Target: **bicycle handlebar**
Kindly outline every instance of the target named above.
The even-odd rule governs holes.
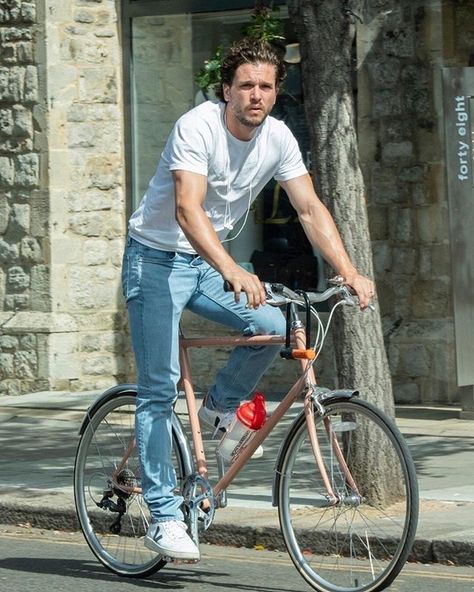
[[[280,307],[287,306],[286,315],[286,339],[285,346],[279,354],[286,359],[294,359],[299,358],[307,360],[314,360],[322,347],[336,307],[342,305],[359,306],[359,300],[349,286],[345,284],[342,277],[338,276],[328,281],[334,285],[321,292],[295,291],[280,283],[261,282],[265,291],[267,304]],[[290,343],[291,324],[292,316],[290,312],[291,308],[289,305],[295,305],[306,310],[306,348],[294,349]],[[312,305],[326,301],[337,295],[341,296],[331,308],[327,324],[323,327],[317,311]],[[316,341],[314,347],[311,347],[311,314],[316,315],[320,324]],[[230,282],[226,280],[224,284],[224,291],[234,291]],[[374,310],[373,306],[369,305],[370,309]]]
[[[294,291],[280,283],[262,282],[266,293],[266,302],[271,305],[276,306],[280,306],[292,302],[304,305],[306,304],[305,294],[310,304],[325,302],[335,295],[342,295],[344,301],[350,305],[358,305],[358,298],[353,294],[348,286],[343,284],[337,277],[332,281],[337,284],[321,292],[310,292]],[[226,280],[224,280],[224,291],[233,291],[232,285]]]

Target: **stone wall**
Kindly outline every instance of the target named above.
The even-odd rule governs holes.
[[[458,401],[455,367],[455,356],[450,264],[448,210],[444,172],[441,66],[446,64],[446,42],[451,48],[451,59],[460,54],[451,41],[463,38],[453,3],[426,0],[382,1],[366,17],[358,39],[359,71],[359,131],[363,169],[369,195],[369,213],[374,252],[374,264],[396,400],[405,403],[435,402],[452,403]],[[445,5],[451,6],[449,16]]]
[[[125,318],[120,290],[120,270],[125,224],[123,127],[122,54],[119,32],[119,4],[112,0],[70,0],[62,3],[47,1],[46,57],[49,116],[48,142],[49,156],[49,187],[52,205],[50,220],[52,313],[67,313],[74,321],[78,330],[57,335],[51,344],[50,379],[55,388],[89,389],[100,388],[124,378],[125,362],[123,352]]]
[[[38,25],[36,3],[17,0],[5,0],[0,3],[0,254],[0,392],[13,393],[46,385],[46,381],[39,380],[40,351],[44,348],[44,339],[33,330],[18,333],[3,329],[17,314],[24,316],[30,310],[49,311],[50,301],[48,286],[49,276],[46,237],[48,206],[45,190],[46,183],[39,165],[45,152],[41,137],[44,127],[44,105],[39,90],[39,73],[36,51],[36,41],[42,30]]]
[[[0,303],[0,393],[13,394],[46,388],[65,389],[96,389],[123,379],[125,375],[124,336],[125,319],[119,285],[121,256],[125,224],[122,85],[121,80],[121,46],[116,2],[111,0],[32,1],[4,0],[0,5],[0,17],[2,49],[0,68]]]

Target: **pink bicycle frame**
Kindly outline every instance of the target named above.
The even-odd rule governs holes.
[[[216,497],[227,488],[259,446],[278,423],[301,393],[305,389],[304,409],[308,432],[314,456],[326,489],[330,503],[337,503],[338,499],[332,488],[319,445],[314,418],[313,392],[316,385],[316,379],[312,361],[301,359],[302,373],[260,430],[254,436],[213,488],[213,493]],[[221,337],[188,337],[180,336],[180,345],[181,381],[185,394],[197,470],[200,476],[207,479],[208,473],[203,441],[196,406],[196,397],[192,383],[188,349],[195,347],[233,347],[247,345],[284,345],[285,339],[281,336]],[[331,432],[329,422],[325,419],[324,424],[334,452],[349,485],[357,492],[357,487],[348,468],[338,442]],[[129,443],[125,453],[112,476],[115,486],[129,493],[141,493],[141,488],[116,483],[115,476],[119,474],[125,466],[135,446],[135,440]],[[293,342],[297,349],[306,349],[306,335],[303,328],[297,328],[293,333]]]
[[[264,425],[254,436],[214,487],[213,492],[216,497],[225,490],[256,450],[282,418],[303,390],[306,390],[304,405],[305,416],[312,449],[330,501],[336,504],[337,498],[332,488],[321,452],[314,422],[314,409],[312,396],[316,381],[313,365],[311,361],[301,359],[302,374],[291,388]],[[197,469],[199,474],[207,480],[207,465],[200,426],[197,414],[195,393],[192,384],[188,349],[194,347],[217,347],[251,345],[255,344],[264,345],[284,344],[284,338],[280,336],[255,336],[251,337],[180,337],[180,356],[182,383],[186,398]],[[332,446],[341,467],[350,485],[356,490],[356,487],[337,440],[329,435]],[[293,331],[293,338],[296,349],[306,349],[306,335],[303,328],[299,328]],[[326,424],[326,430],[330,427]]]

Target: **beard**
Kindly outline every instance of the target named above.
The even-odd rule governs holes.
[[[267,112],[264,107],[259,111],[252,114],[247,114],[243,108],[233,108],[233,113],[235,117],[243,126],[253,129],[261,125],[269,114],[269,109]]]

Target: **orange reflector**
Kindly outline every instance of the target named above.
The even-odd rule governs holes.
[[[315,350],[311,349],[301,350],[303,349],[296,349],[292,350],[292,357],[296,359],[306,359],[311,360],[315,358],[316,354]]]

